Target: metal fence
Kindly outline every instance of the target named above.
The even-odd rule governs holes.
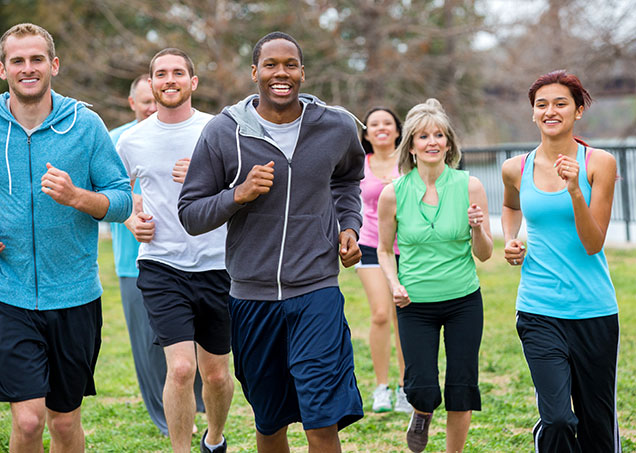
[[[475,147],[462,149],[463,156],[460,167],[470,172],[470,174],[479,178],[486,190],[489,203],[489,212],[494,215],[501,215],[503,199],[503,185],[501,175],[501,166],[505,160],[516,155],[528,153],[534,149],[536,145],[513,144],[491,147]],[[631,241],[630,234],[630,223],[636,221],[636,209],[633,209],[633,205],[636,200],[636,144],[630,145],[608,145],[600,143],[593,143],[595,148],[604,149],[616,157],[617,164],[618,178],[616,182],[612,211],[611,220],[625,222],[627,241]]]

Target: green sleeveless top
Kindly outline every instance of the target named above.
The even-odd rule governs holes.
[[[469,179],[468,172],[451,169],[447,165],[435,183],[438,194],[438,205],[434,208],[423,203],[422,199],[426,191],[426,187],[416,168],[393,182],[396,196],[397,239],[400,252],[400,258],[398,278],[400,282],[406,289],[412,302],[438,302],[462,297],[475,291],[480,287],[471,248],[471,229],[469,225],[467,212],[469,205],[468,183]]]

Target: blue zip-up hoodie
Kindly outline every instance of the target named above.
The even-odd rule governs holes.
[[[98,220],[73,208],[59,204],[41,191],[41,178],[47,170],[45,163],[49,162],[55,167],[68,173],[75,186],[104,194],[109,200],[110,206],[103,220],[109,222],[124,222],[132,211],[132,202],[129,179],[100,117],[77,100],[59,95],[52,91],[52,111],[42,124],[29,136],[7,108],[8,92],[0,95],[0,205],[0,240],[7,247],[0,254],[0,302],[27,309],[42,310],[69,308],[89,303],[101,295],[102,288],[99,280],[97,258]]]

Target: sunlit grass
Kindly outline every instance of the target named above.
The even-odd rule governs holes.
[[[517,270],[507,265],[501,257],[502,244],[497,242],[495,255],[491,260],[478,266],[485,308],[485,325],[480,357],[480,384],[482,395],[482,412],[475,412],[466,448],[467,452],[532,452],[531,429],[537,418],[532,384],[514,327],[514,304],[519,275]],[[100,268],[104,288],[103,303],[104,320],[103,343],[96,373],[98,396],[86,398],[82,408],[84,425],[87,433],[87,450],[99,452],[170,452],[169,440],[161,435],[149,419],[139,393],[112,260],[110,241],[101,241],[100,246]],[[366,418],[340,432],[344,452],[406,452],[404,432],[408,423],[408,415],[396,413],[375,414],[371,412],[371,396],[375,383],[367,340],[369,313],[367,302],[355,272],[349,269],[342,272],[341,286],[346,299],[346,312],[352,330],[358,382],[365,404]],[[636,452],[636,382],[636,280],[633,275],[636,264],[636,250],[607,250],[608,257],[621,308],[621,350],[618,380],[619,389],[618,398],[619,419],[624,452]],[[230,452],[255,452],[253,417],[237,382],[226,430]],[[445,413],[439,409],[433,421],[428,452],[442,452],[445,447]],[[11,422],[9,404],[0,403],[0,452],[7,452]],[[294,452],[306,452],[306,442],[300,424],[290,428],[290,443]],[[392,385],[397,385],[397,366],[394,362],[391,371]],[[204,428],[204,419],[200,413],[196,418],[200,433]],[[199,436],[193,436],[192,451],[198,452]]]

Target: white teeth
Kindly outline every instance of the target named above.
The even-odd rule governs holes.
[[[22,79],[22,82],[25,83],[33,83],[37,82],[37,79],[33,78],[34,79]]]
[[[378,134],[375,136],[378,138],[384,138],[388,137],[388,134],[382,133]]]
[[[556,120],[546,120],[545,123],[548,124],[557,124],[560,122]]]
[[[163,91],[166,93],[175,93],[179,90],[175,89],[167,89]]]

